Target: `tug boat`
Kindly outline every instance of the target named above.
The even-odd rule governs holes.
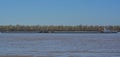
[[[100,32],[103,33],[117,33],[117,31],[110,30],[110,29],[105,28]]]

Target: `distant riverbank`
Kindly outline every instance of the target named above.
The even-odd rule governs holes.
[[[0,32],[1,33],[108,33],[106,32],[94,31],[3,31],[5,32]],[[116,32],[107,32],[110,33],[118,33]]]
[[[23,25],[3,25],[5,26],[0,26],[0,32],[3,33],[102,33],[100,32],[105,33],[115,33],[120,31],[120,26],[97,26],[99,25],[94,26],[90,25],[92,26],[83,25],[73,26],[62,26],[64,25],[56,26],[53,25],[47,26],[33,25],[34,26],[30,25],[25,25],[27,26]]]

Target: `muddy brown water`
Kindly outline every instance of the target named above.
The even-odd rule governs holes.
[[[0,57],[120,57],[120,33],[108,33],[110,34],[104,33],[1,33],[0,36]]]

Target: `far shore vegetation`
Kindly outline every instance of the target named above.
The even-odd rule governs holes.
[[[115,25],[117,26],[108,25],[110,26],[105,26],[93,25],[95,26],[91,25],[79,25],[73,26],[69,26],[57,25],[59,26],[51,25],[47,26],[47,25],[42,26],[40,25],[0,25],[0,32],[11,32],[15,31],[13,32],[17,31],[28,32],[37,32],[35,31],[40,32],[47,32],[51,31],[49,32],[60,31],[100,31],[104,29],[104,27],[106,27],[110,29],[111,30],[116,31],[120,31],[120,26]]]

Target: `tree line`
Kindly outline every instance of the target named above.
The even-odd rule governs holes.
[[[65,26],[61,25],[57,26],[51,25],[50,26],[44,25],[45,26],[37,25],[1,25],[0,28],[0,32],[5,32],[18,31],[37,31],[41,32],[45,31],[43,32],[48,31],[52,31],[50,32],[55,31],[100,31],[104,29],[104,27],[106,27],[110,29],[110,30],[119,31],[120,31],[120,26],[110,26],[112,25],[107,26],[103,26],[95,25],[96,26],[91,25],[87,26],[89,25],[83,25],[69,26]]]

